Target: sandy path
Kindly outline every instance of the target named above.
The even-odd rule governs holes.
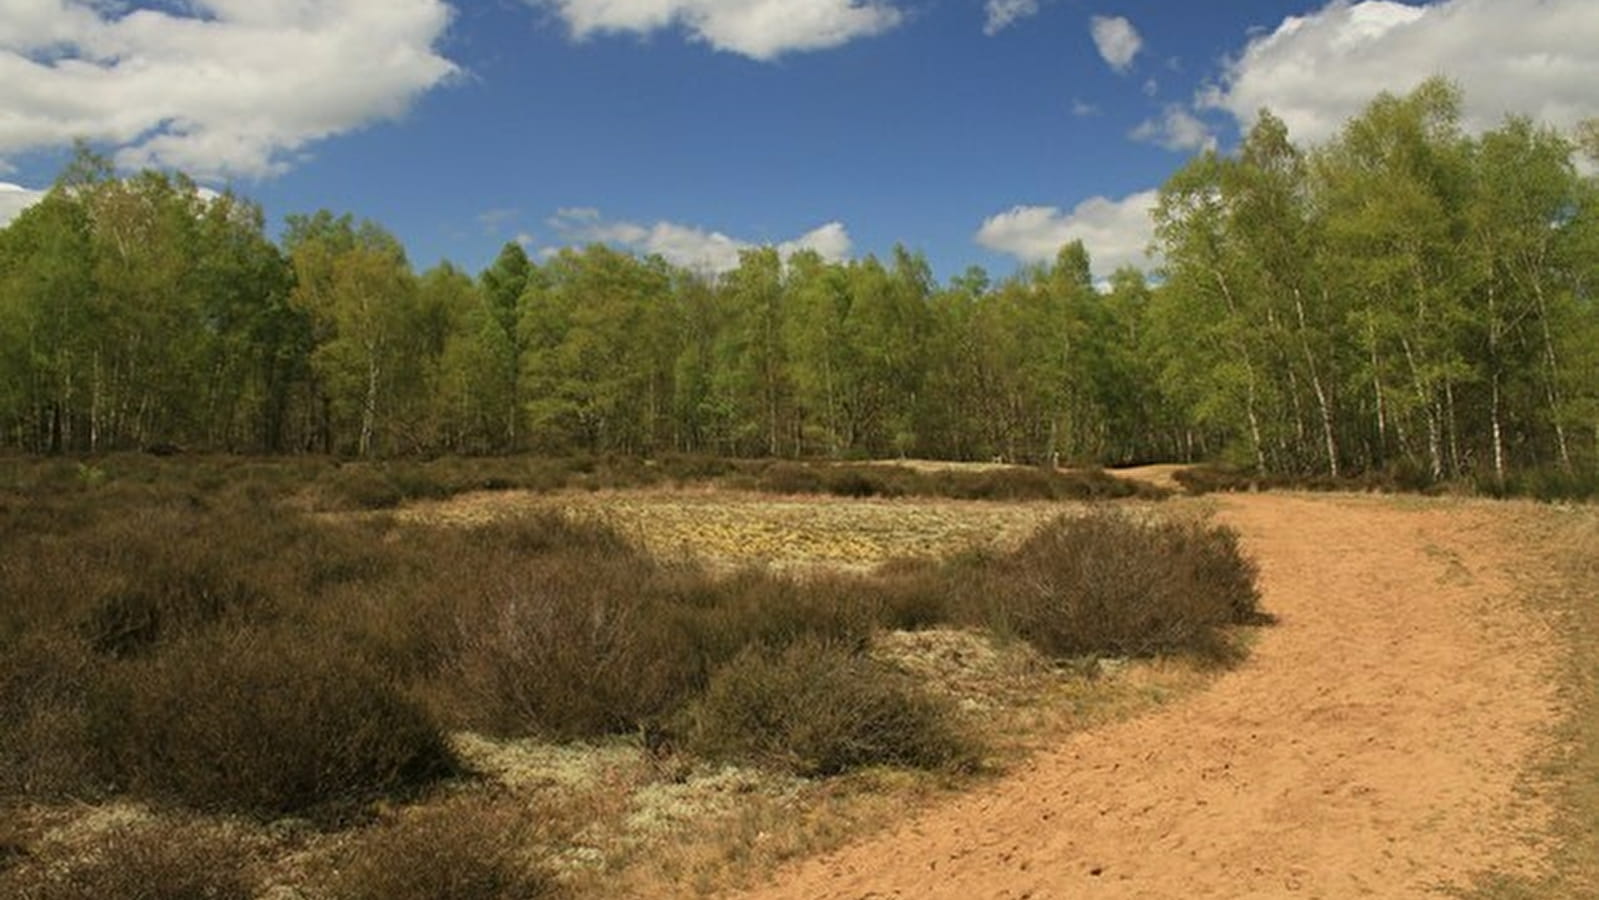
[[[1242,531],[1246,548],[1261,564],[1265,603],[1282,621],[1263,635],[1250,661],[1200,695],[1144,718],[1079,736],[1008,778],[857,845],[779,873],[776,884],[753,895],[771,898],[1398,897],[1435,895],[1483,870],[1512,871],[1539,864],[1528,838],[1546,820],[1543,805],[1517,788],[1557,711],[1549,665],[1552,636],[1511,599],[1507,570],[1535,563],[1504,536],[1491,504],[1265,494],[1221,498],[1222,519]]]

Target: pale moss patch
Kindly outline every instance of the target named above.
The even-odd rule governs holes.
[[[633,795],[625,824],[626,828],[641,839],[654,840],[680,830],[702,826],[706,820],[726,818],[752,802],[792,804],[808,782],[800,778],[765,772],[748,767],[724,766],[716,769],[691,775],[681,782],[657,782],[646,785]]]
[[[641,751],[635,743],[620,740],[597,744],[553,744],[533,739],[497,739],[469,732],[460,732],[451,737],[451,746],[471,769],[512,789],[532,789],[581,790],[614,780],[618,772],[643,770],[646,765]]]
[[[966,713],[983,713],[1037,700],[1051,685],[1066,676],[1028,644],[1020,641],[1005,641],[975,629],[937,628],[911,632],[897,631],[880,634],[872,646],[872,657],[912,676],[927,691],[950,698]]]

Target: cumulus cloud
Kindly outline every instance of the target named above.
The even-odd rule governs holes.
[[[788,53],[827,49],[890,30],[901,22],[904,15],[887,0],[525,0],[533,5],[551,8],[565,22],[574,37],[580,39],[596,34],[617,33],[647,34],[674,27],[684,30],[691,38],[717,49],[766,62]]]
[[[1132,139],[1155,144],[1173,152],[1196,151],[1216,148],[1217,140],[1210,127],[1179,104],[1171,104],[1166,107],[1161,116],[1141,123],[1129,135]]]
[[[996,34],[1018,21],[1036,15],[1039,11],[1039,0],[987,0],[985,5],[986,21],[984,29],[985,35],[992,36]]]
[[[1253,123],[1261,107],[1268,107],[1285,121],[1296,140],[1315,144],[1335,135],[1345,120],[1360,111],[1377,92],[1406,92],[1428,77],[1439,73],[1458,82],[1465,91],[1464,126],[1473,132],[1496,127],[1506,113],[1523,113],[1563,129],[1599,112],[1599,16],[1592,0],[1446,0],[1421,7],[1385,0],[1337,1],[1309,15],[1285,19],[1274,31],[1256,36],[1201,98],[1201,105],[1230,113],[1245,128]]]
[[[1018,206],[987,219],[976,234],[976,241],[983,247],[1012,256],[1026,263],[1041,263],[1053,260],[1063,245],[1081,239],[1090,254],[1094,278],[1104,280],[1121,267],[1130,266],[1147,270],[1156,263],[1146,252],[1153,238],[1153,213],[1157,200],[1157,191],[1151,190],[1133,194],[1119,200],[1098,196],[1087,199],[1068,212],[1052,206]]]
[[[262,2],[258,0],[192,0],[126,12],[127,4],[100,0],[0,0],[0,151],[0,156],[66,144],[79,137],[115,145],[120,166],[172,166],[205,178],[273,175],[288,169],[313,142],[403,114],[417,96],[455,75],[457,67],[433,49],[449,27],[451,8],[442,0],[321,0],[317,2]]]
[[[1091,35],[1100,55],[1111,68],[1119,73],[1126,73],[1143,45],[1142,38],[1129,20],[1124,17],[1094,16],[1091,21]]]
[[[617,245],[646,254],[657,254],[674,265],[709,274],[720,274],[738,268],[740,252],[759,245],[730,237],[720,232],[667,221],[646,225],[631,222],[606,220],[597,210],[590,208],[567,208],[558,211],[547,223],[569,244],[604,243]],[[853,243],[842,223],[831,222],[775,246],[784,258],[805,250],[814,251],[824,259],[836,262],[849,258]]]
[[[7,225],[25,209],[42,199],[46,192],[29,189],[12,183],[0,182],[0,227]]]

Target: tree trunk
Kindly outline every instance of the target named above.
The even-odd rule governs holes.
[[[1339,451],[1334,428],[1334,417],[1328,392],[1325,387],[1308,336],[1308,330],[1301,292],[1296,287],[1294,297],[1299,329],[1300,342],[1320,414],[1325,450],[1327,457],[1330,477],[1337,479],[1340,474]]]
[[[1491,424],[1495,480],[1501,488],[1505,482],[1505,459],[1502,426],[1500,378],[1496,364],[1491,380]]]
[[[1537,304],[1543,340],[1545,361],[1547,367],[1545,389],[1557,441],[1557,446],[1562,468],[1568,475],[1573,471],[1567,438],[1561,415],[1562,400],[1560,391],[1558,362],[1547,313],[1546,299],[1540,282],[1534,281],[1534,294]]]
[[[371,452],[375,427],[377,395],[380,370],[375,351],[369,353],[367,379],[367,387],[363,404],[358,450],[359,456],[368,457]]]
[[[1403,338],[1402,344],[1412,375],[1418,402],[1418,408],[1422,411],[1428,434],[1428,447],[1431,475],[1436,480],[1442,479],[1443,473],[1442,434],[1441,436],[1437,405],[1429,395],[1418,368],[1409,338]]]

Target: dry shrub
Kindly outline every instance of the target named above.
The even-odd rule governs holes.
[[[525,855],[533,832],[522,810],[470,797],[408,812],[373,829],[354,843],[348,863],[341,868],[329,887],[332,900],[537,900],[561,896],[565,893],[550,873]]]
[[[1198,495],[1215,492],[1251,492],[1271,490],[1330,491],[1386,493],[1435,493],[1443,486],[1424,469],[1410,462],[1402,461],[1385,468],[1353,472],[1335,478],[1324,473],[1262,473],[1248,468],[1211,464],[1188,467],[1174,472],[1173,477],[1188,493]]]
[[[659,714],[688,690],[693,662],[678,652],[677,637],[660,605],[663,570],[607,527],[548,514],[470,530],[464,539],[477,547],[471,560],[496,563],[462,575],[455,588],[452,660],[446,667],[446,703],[461,724],[500,734],[529,734],[568,739],[631,730],[641,721]]]
[[[1043,468],[1010,467],[977,471],[946,470],[932,475],[936,488],[931,492],[956,499],[1020,501],[1035,500],[1085,500],[1122,498],[1135,496],[1157,498],[1164,496],[1166,492],[1150,486],[1114,477],[1099,469],[1058,470]]]
[[[119,658],[146,652],[162,641],[204,629],[226,619],[267,613],[277,595],[293,593],[277,564],[276,553],[292,542],[296,526],[279,512],[213,508],[191,498],[171,497],[122,502],[113,498],[92,506],[99,514],[71,529],[70,535],[24,535],[0,549],[0,586],[17,605],[0,616],[0,646],[7,636],[69,621],[96,652]]]
[[[1043,501],[1103,499],[1137,496],[1156,498],[1167,495],[1163,490],[1113,477],[1098,469],[1066,470],[1014,467],[973,471],[954,469],[924,472],[900,465],[778,462],[769,464],[747,463],[728,482],[734,486],[785,494],[828,494],[855,498],[917,496],[972,500]]]
[[[800,582],[753,569],[718,578],[692,564],[662,565],[602,525],[547,515],[466,532],[480,562],[498,546],[506,552],[498,564],[459,574],[452,664],[446,667],[443,708],[452,710],[460,724],[499,734],[536,734],[557,739],[632,732],[668,717],[705,686],[711,672],[751,645],[781,647],[806,636],[861,643],[876,624],[859,584],[843,580]]]
[[[454,671],[469,702],[462,709],[468,724],[500,734],[535,734],[556,738],[573,738],[633,730],[642,721],[659,715],[687,690],[693,661],[682,657],[650,591],[648,570],[598,558],[563,556],[534,560],[520,574],[499,576],[474,603],[466,603],[458,619],[458,657]]]
[[[272,816],[288,814],[336,817],[375,797],[405,793],[455,773],[458,767],[438,727],[392,681],[335,641],[284,629],[249,629],[226,635],[193,639],[171,646],[154,658],[121,664],[117,684],[97,697],[95,721],[118,781],[136,796],[174,801],[196,808]]]
[[[1219,660],[1232,653],[1222,628],[1259,622],[1254,566],[1238,550],[1236,534],[1222,527],[1178,522],[1142,522],[1114,512],[1096,512],[1083,517],[1059,519],[1041,529],[1013,553],[992,563],[983,609],[990,623],[1024,638],[1047,654],[1058,657],[1101,655],[1134,657],[1186,653]]]
[[[819,575],[809,577],[787,576],[759,568],[747,568],[716,579],[699,571],[671,586],[669,603],[678,628],[684,631],[692,653],[699,662],[701,688],[709,674],[750,646],[779,649],[803,640],[816,640],[847,646],[862,646],[880,623],[881,606],[871,586],[851,577]]]
[[[88,848],[62,847],[35,858],[0,877],[0,893],[23,900],[245,900],[256,896],[257,885],[248,868],[248,850],[236,839],[216,829],[192,824],[155,821],[116,826],[96,836]]]
[[[707,758],[745,761],[786,770],[802,776],[827,776],[877,764],[930,769],[970,765],[975,755],[971,741],[958,730],[951,707],[917,691],[910,683],[856,650],[814,640],[802,640],[780,650],[751,647],[713,675],[705,694],[694,702],[685,714],[687,745],[690,750]]]
[[[72,635],[41,632],[25,636],[15,644],[0,651],[0,739],[0,795],[36,798],[92,797],[102,790],[100,752],[95,743],[88,705],[103,683],[102,663],[90,655]]]

